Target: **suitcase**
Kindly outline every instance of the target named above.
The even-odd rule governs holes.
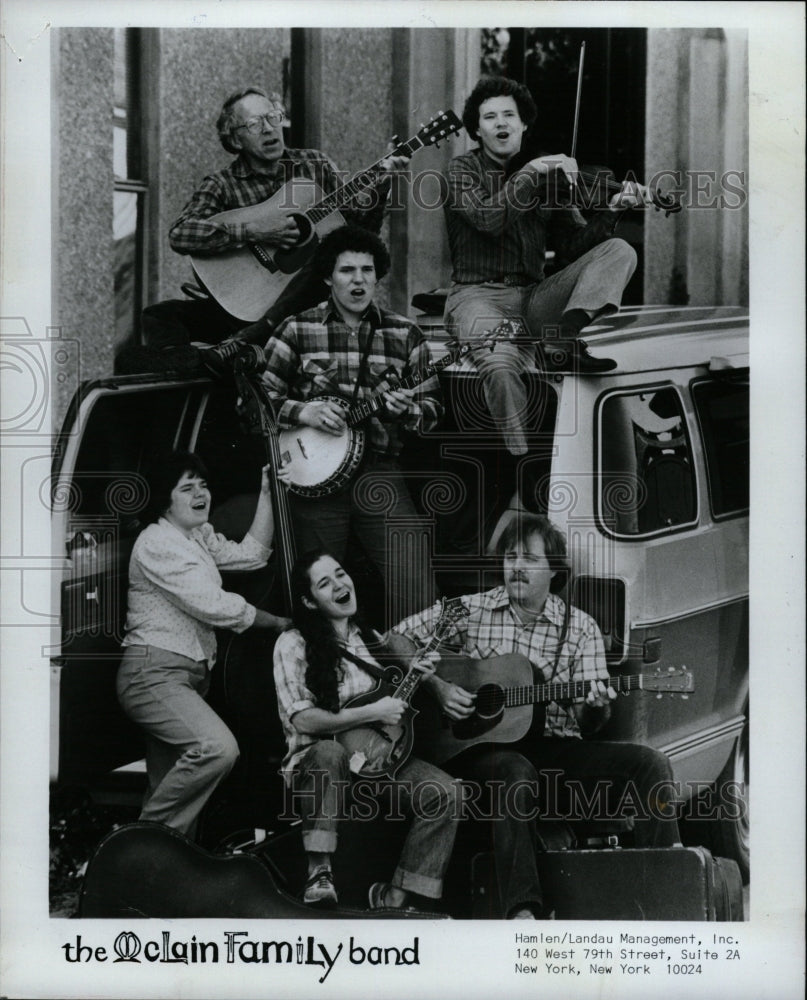
[[[704,847],[671,847],[667,848],[572,850],[538,852],[537,859],[546,912],[554,911],[555,919],[739,921],[744,919],[741,875],[737,863],[730,859],[715,858]],[[475,856],[472,871],[475,917],[500,917],[492,855],[486,853]]]

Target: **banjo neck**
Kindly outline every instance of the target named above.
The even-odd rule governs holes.
[[[394,389],[408,390],[417,387],[442,370],[461,358],[476,346],[471,343],[465,343],[452,348],[440,359],[415,372],[403,379],[396,379],[388,385],[387,389],[381,390],[350,407],[345,415],[345,420],[348,426],[352,427],[356,426],[383,408],[383,398],[384,392]]]

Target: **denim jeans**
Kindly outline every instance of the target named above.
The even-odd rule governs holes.
[[[540,816],[570,820],[627,817],[635,805],[634,836],[636,847],[667,847],[679,842],[678,827],[670,797],[671,766],[666,755],[646,746],[628,743],[555,738],[547,738],[528,744],[487,745],[469,749],[451,761],[450,771],[470,783],[479,783],[481,816],[490,816],[492,794],[498,795],[493,819],[485,819],[487,846],[494,854],[498,890],[503,916],[529,904],[540,910],[543,898],[535,859],[536,842],[535,819]],[[470,807],[466,818],[474,819]]]
[[[344,561],[351,535],[355,538],[383,578],[386,591],[384,623],[374,623],[386,629],[434,602],[435,594],[431,562],[431,539],[426,525],[416,510],[407,488],[401,468],[396,460],[370,454],[366,457],[356,478],[343,492],[328,496],[312,498],[290,495],[290,507],[298,553],[319,547],[329,552],[340,562]]]
[[[569,265],[537,284],[520,287],[513,287],[498,283],[453,286],[446,301],[445,319],[448,329],[462,341],[478,339],[505,319],[521,320],[531,338],[551,344],[552,327],[556,336],[566,313],[582,310],[592,318],[619,307],[624,289],[636,268],[636,252],[622,239],[609,239],[593,248]],[[528,398],[522,375],[535,366],[535,347],[531,344],[498,341],[492,352],[484,348],[473,353],[489,411],[504,438],[505,445],[512,454],[520,455],[528,452],[527,426]]]
[[[203,699],[210,685],[210,672],[206,664],[153,646],[132,645],[125,648],[116,683],[118,698],[126,714],[145,731],[148,786],[139,819],[161,822],[188,835],[193,835],[198,815],[218,784],[231,770],[239,755],[237,743],[229,729]]]
[[[439,898],[442,893],[443,878],[451,856],[461,811],[462,793],[460,785],[439,769],[412,756],[398,773],[394,782],[367,782],[367,791],[375,798],[383,799],[394,790],[394,802],[413,817],[392,882],[395,886],[431,898]],[[291,807],[301,817],[303,846],[306,852],[332,854],[337,846],[339,821],[348,814],[351,797],[349,790],[352,781],[347,752],[342,745],[334,740],[323,739],[312,745],[298,763],[291,782]]]

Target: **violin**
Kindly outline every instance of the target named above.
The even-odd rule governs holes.
[[[623,193],[625,182],[617,181],[612,171],[604,167],[578,167],[572,180],[562,168],[558,167],[540,176],[536,198],[536,206],[551,208],[561,208],[576,207],[583,210],[606,208],[614,195]],[[664,212],[665,218],[682,210],[680,194],[674,191],[663,193],[656,187],[651,189],[648,185],[650,201],[655,210]],[[574,160],[577,143],[585,53],[585,41],[582,41],[580,50],[574,120],[570,157]],[[506,176],[511,176],[532,160],[543,155],[522,151],[507,166]],[[630,177],[630,181],[638,185],[636,178]]]
[[[603,209],[607,207],[613,196],[623,193],[625,182],[617,181],[612,171],[606,167],[580,166],[572,180],[560,166],[540,176],[535,200],[538,207],[561,208],[576,207],[582,210]],[[647,187],[652,207],[657,211],[664,211],[665,218],[682,210],[682,206],[679,193],[675,191],[664,193],[657,188]],[[633,183],[640,184],[635,178],[629,178]],[[521,168],[517,166],[509,174]]]

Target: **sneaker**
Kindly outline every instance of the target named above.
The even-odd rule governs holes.
[[[310,876],[305,884],[302,898],[304,903],[313,906],[331,907],[337,905],[338,899],[334,882],[333,874],[330,868],[319,868]]]
[[[393,909],[398,909],[405,912],[417,912],[417,908],[413,906],[394,907],[386,902],[386,894],[390,884],[383,882],[378,882],[372,884],[369,890],[368,898],[370,910]]]

